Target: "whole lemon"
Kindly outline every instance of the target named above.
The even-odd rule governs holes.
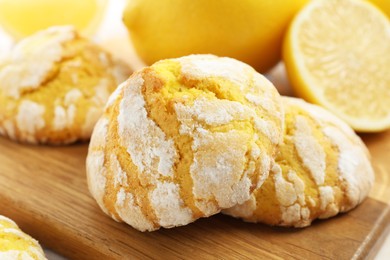
[[[265,72],[275,65],[280,59],[283,36],[288,25],[293,16],[308,0],[193,0],[130,0],[124,12],[124,23],[128,29],[135,48],[138,54],[147,64],[151,64],[160,59],[171,58],[192,54],[210,53],[216,55],[233,57],[249,64],[260,72]]]
[[[76,29],[84,34],[92,35],[96,31],[103,16],[108,0],[85,0],[81,1],[77,0],[33,0],[0,0],[0,26],[10,34],[17,39],[21,39],[25,37],[33,34],[38,31],[46,29],[51,26],[60,25],[73,25]]]

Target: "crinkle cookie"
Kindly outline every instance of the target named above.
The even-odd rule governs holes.
[[[135,73],[124,83],[120,86],[110,98],[104,113],[94,129],[87,159],[87,170],[89,189],[103,211],[118,221],[124,221],[140,231],[152,231],[162,227],[169,228],[187,224],[199,218],[209,216],[248,200],[253,190],[260,185],[268,175],[272,159],[278,145],[282,142],[284,114],[279,94],[271,83],[249,66],[236,60],[208,55],[193,55],[176,59],[164,60]]]
[[[118,84],[128,78],[130,71],[124,64],[114,61],[108,53],[86,39],[80,37],[72,27],[53,27],[35,34],[23,40],[16,45],[5,60],[0,61],[0,134],[21,142],[34,143],[64,144],[89,139],[94,125],[102,113],[105,104],[109,96],[116,88]]]
[[[0,259],[7,260],[7,259],[12,260],[20,259],[23,260],[42,260],[46,259],[46,258],[42,249],[37,241],[21,231],[15,223],[11,220],[5,217],[0,215]]]
[[[334,216],[340,212],[345,212],[357,206],[367,195],[374,182],[374,174],[370,161],[368,151],[359,137],[343,122],[325,110],[320,107],[306,103],[302,100],[287,97],[283,99],[285,107],[285,122],[286,132],[284,138],[284,143],[280,148],[268,178],[261,187],[255,190],[250,200],[223,212],[229,215],[240,218],[250,222],[259,222],[272,225],[302,227],[310,225],[313,220],[318,218],[322,219]]]

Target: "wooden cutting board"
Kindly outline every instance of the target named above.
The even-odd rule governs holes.
[[[131,257],[140,258],[168,259],[177,258],[256,258],[277,259],[281,258],[316,259],[358,259],[373,255],[378,244],[389,228],[390,218],[388,202],[390,202],[390,131],[380,134],[362,136],[371,151],[376,172],[376,183],[369,198],[355,210],[326,221],[316,221],[310,228],[300,229],[274,228],[259,224],[252,224],[222,215],[200,220],[188,226],[148,233],[141,233],[124,224],[117,223],[103,213],[89,194],[85,176],[85,161],[87,150],[87,144],[78,144],[66,147],[54,147],[22,145],[0,137],[0,213],[13,219],[28,233],[35,237],[44,245],[72,259],[127,259]]]
[[[218,215],[205,219],[201,219],[187,226],[171,229],[163,229],[149,233],[141,233],[122,223],[117,223],[103,213],[89,194],[85,174],[85,160],[87,152],[87,144],[79,144],[63,147],[34,146],[18,144],[0,137],[0,215],[8,216],[17,222],[22,229],[40,241],[40,243],[72,259],[142,259],[146,258],[161,259],[185,258],[190,259],[245,259],[359,259],[373,257],[382,240],[388,234],[390,219],[390,146],[390,130],[384,133],[362,136],[371,151],[376,174],[376,181],[369,198],[362,205],[350,212],[325,221],[315,221],[311,227],[303,229],[274,228],[259,224],[251,224],[223,215]],[[122,58],[126,57],[134,69],[144,66],[137,58],[126,34],[122,36],[111,20],[107,29],[102,35],[110,35],[101,44],[109,51]],[[283,68],[279,66],[269,77],[278,88],[281,94],[292,95]],[[122,25],[118,18],[118,24]]]

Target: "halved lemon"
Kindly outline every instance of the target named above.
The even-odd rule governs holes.
[[[9,33],[16,38],[21,38],[30,35],[39,30],[45,29],[48,27],[56,25],[73,25],[80,31],[87,34],[91,34],[97,27],[103,15],[107,0],[22,0],[0,0],[0,27],[4,28]]]
[[[348,123],[357,131],[366,132],[373,132],[380,131],[390,128],[390,21],[384,14],[371,4],[362,0],[313,0],[297,15],[291,24],[285,39],[283,54],[287,72],[292,86],[296,93],[310,102],[319,104],[330,110]]]

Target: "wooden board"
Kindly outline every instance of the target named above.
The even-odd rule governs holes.
[[[27,232],[38,239],[44,245],[72,259],[122,259],[132,256],[138,258],[191,258],[195,256],[203,258],[255,258],[341,259],[362,258],[373,254],[375,243],[381,240],[390,222],[389,206],[390,196],[390,184],[389,180],[390,170],[390,131],[380,134],[362,136],[372,154],[377,177],[376,184],[369,198],[361,206],[350,212],[326,221],[316,221],[310,228],[300,229],[272,228],[261,224],[250,224],[222,215],[200,220],[188,226],[148,233],[141,233],[122,223],[117,223],[105,215],[88,193],[85,175],[85,159],[87,151],[87,144],[80,144],[64,147],[54,147],[22,145],[0,137],[0,213],[13,219]]]

